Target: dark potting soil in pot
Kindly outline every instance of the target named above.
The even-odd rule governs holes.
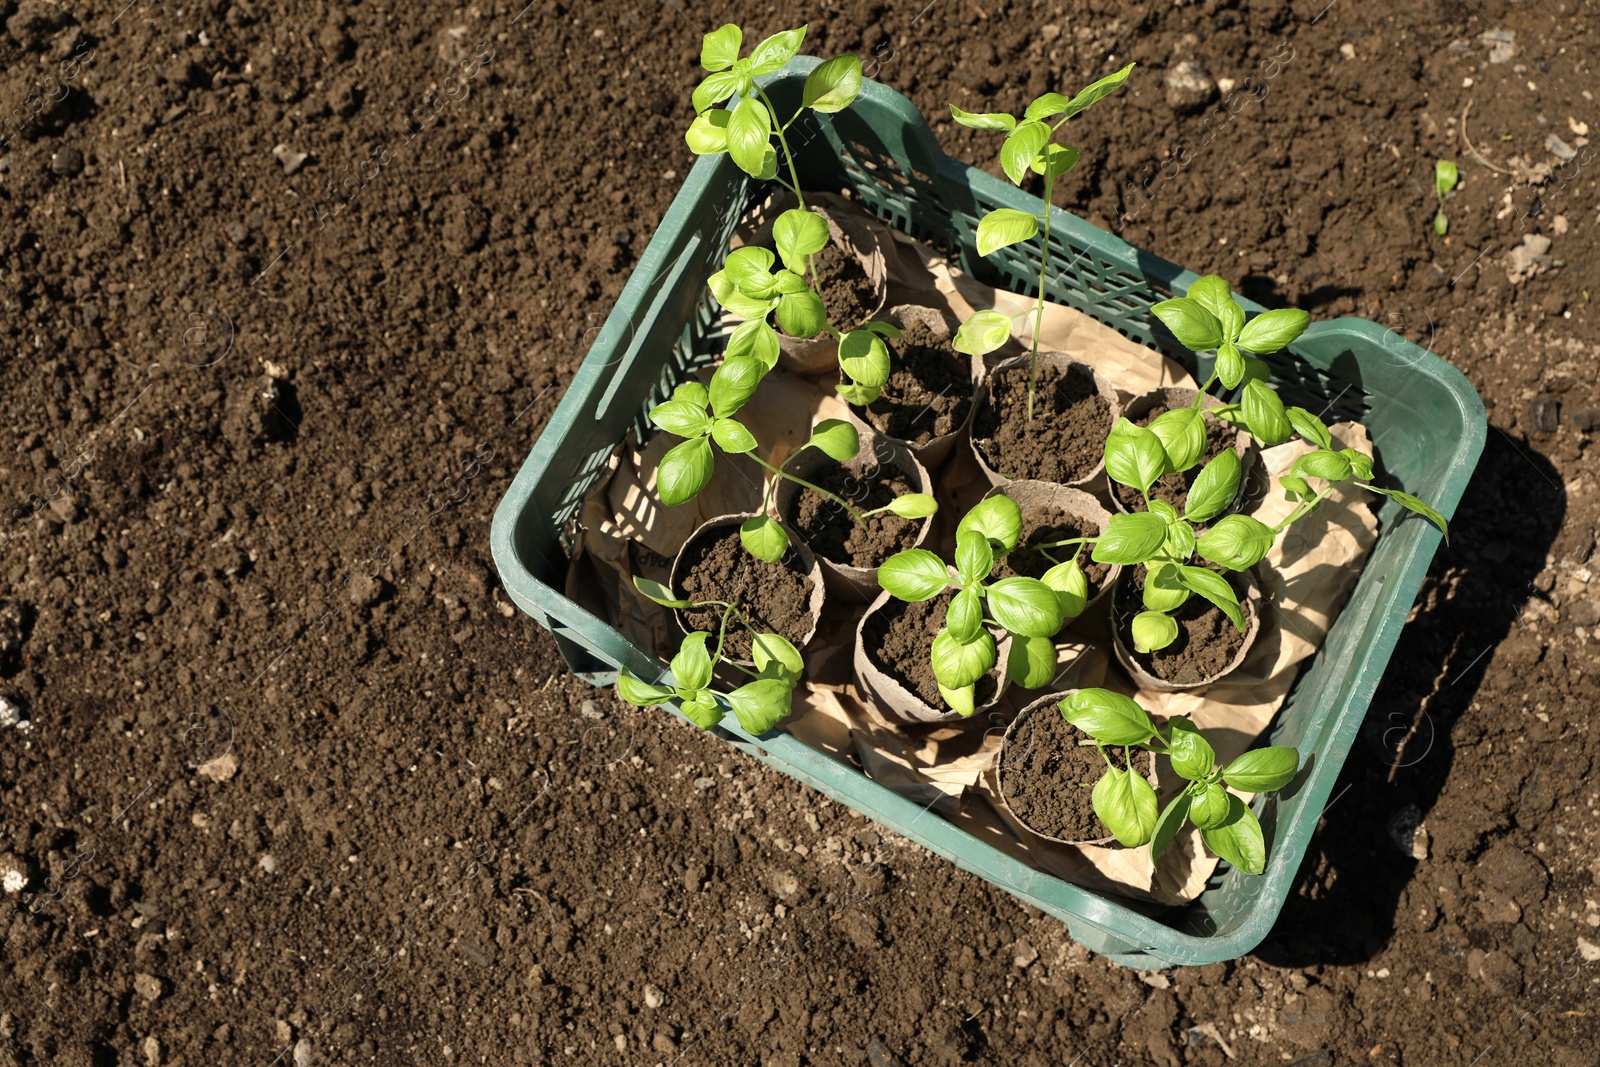
[[[813,625],[809,610],[813,586],[797,555],[792,551],[776,564],[757,560],[742,545],[734,524],[704,534],[687,545],[677,593],[690,600],[714,600],[738,603],[752,625],[764,632],[776,632],[800,646]],[[723,653],[737,659],[749,660],[752,640],[746,628],[730,618]],[[718,608],[684,610],[681,614],[690,627],[712,633],[714,642],[723,611]]]
[[[1069,841],[1098,840],[1112,835],[1092,809],[1092,786],[1106,770],[1106,763],[1095,746],[1079,746],[1088,737],[1069,724],[1055,706],[1049,706],[1032,712],[1013,732],[1003,749],[999,775],[1001,791],[1011,812],[1037,833]],[[1117,768],[1128,767],[1124,750],[1109,748],[1105,751]]]
[[[1072,483],[1087,477],[1102,460],[1104,442],[1112,424],[1110,403],[1099,394],[1091,372],[1082,366],[1070,366],[1065,373],[1055,367],[1039,366],[1033,421],[1028,422],[1028,368],[1026,364],[989,376],[990,399],[977,414],[972,433],[992,469],[1010,478]]]
[[[1235,425],[1209,415],[1206,419],[1207,444],[1201,460],[1186,471],[1166,473],[1152,485],[1149,494],[1152,500],[1161,500],[1182,511],[1186,505],[1188,491],[1204,466],[1222,452],[1235,450],[1240,431]],[[1112,491],[1121,503],[1130,510],[1144,510],[1143,500],[1134,488],[1112,482]],[[1171,409],[1167,405],[1157,404],[1146,413],[1133,421],[1138,425],[1146,427],[1156,418]]]
[[[933,708],[945,709],[932,668],[930,651],[934,637],[944,626],[947,608],[954,594],[947,592],[931,600],[913,604],[892,599],[866,620],[862,633],[868,655],[876,665]],[[998,681],[992,670],[976,683],[975,705],[982,707],[997,695]]]
[[[878,291],[858,256],[831,241],[821,252],[810,258],[815,277],[809,279],[823,301],[829,322],[846,331],[859,327],[873,311],[877,303]]]
[[[1173,644],[1151,653],[1135,653],[1131,627],[1132,618],[1141,608],[1145,568],[1140,566],[1124,576],[1115,620],[1121,640],[1136,662],[1150,675],[1175,684],[1186,685],[1199,683],[1228,668],[1245,640],[1246,632],[1241,632],[1225,614],[1203,597],[1193,595],[1174,616],[1178,624],[1178,635]],[[1246,625],[1250,625],[1252,608],[1246,603],[1242,603]],[[1229,576],[1236,592],[1243,598],[1240,584]]]
[[[913,321],[906,324],[902,338],[889,340],[892,370],[879,398],[864,410],[856,409],[870,424],[889,436],[918,445],[954,432],[965,422],[971,409],[973,390],[970,359],[952,349],[949,337],[941,336],[925,323]]]
[[[785,518],[793,531],[818,555],[838,564],[867,568],[877,567],[891,554],[914,546],[923,520],[909,520],[887,512],[868,517],[865,526],[858,523],[839,505],[811,489],[802,488],[796,495]],[[837,464],[807,479],[850,502],[858,510],[867,511],[885,506],[899,496],[919,491],[906,477],[891,468],[874,463],[866,470]]]
[[[1053,560],[1033,550],[1036,546],[1083,537],[1099,537],[1100,531],[1095,525],[1069,514],[1065,509],[1052,505],[1024,517],[1024,530],[1017,547],[1003,559],[997,573],[998,577],[1019,576],[1041,578],[1057,561],[1064,562],[1072,558],[1076,546],[1049,550]],[[1093,562],[1087,549],[1077,558],[1088,581],[1090,599],[1099,594],[1111,569],[1111,564]]]

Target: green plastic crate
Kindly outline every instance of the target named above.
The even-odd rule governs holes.
[[[1379,540],[1348,603],[1271,727],[1266,740],[1307,752],[1309,771],[1293,788],[1255,803],[1271,850],[1267,871],[1253,878],[1223,865],[1196,902],[1164,910],[1102,896],[1022,864],[864,776],[780,732],[752,738],[731,724],[716,731],[729,742],[1065,922],[1076,941],[1129,967],[1199,965],[1241,957],[1269,934],[1441,538],[1433,526],[1385,502]],[[563,595],[570,520],[629,431],[651,432],[644,413],[699,368],[718,359],[706,279],[719,268],[735,224],[763,191],[724,155],[697,161],[544,431],[497,509],[491,532],[493,554],[505,588],[518,605],[552,633],[573,671],[597,686],[613,684],[619,666],[652,680],[665,668],[597,617]],[[1370,321],[1347,318],[1314,324],[1290,349],[1270,358],[1275,386],[1288,402],[1365,422],[1376,446],[1381,482],[1418,495],[1451,516],[1485,444],[1485,410],[1468,381],[1444,361]],[[790,135],[807,189],[847,189],[889,224],[956,257],[963,270],[987,282],[1026,293],[1036,277],[1024,245],[984,260],[974,249],[978,219],[996,206],[1035,210],[1035,202],[1013,186],[943,154],[924,119],[906,98],[869,81],[854,106],[834,116],[801,118]],[[1148,311],[1152,304],[1186,288],[1197,276],[1057,209],[1052,224],[1051,299],[1074,306],[1140,342],[1200,369]],[[800,57],[764,84],[781,112],[792,112],[815,58]]]

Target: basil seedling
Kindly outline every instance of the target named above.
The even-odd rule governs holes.
[[[732,709],[742,728],[753,735],[767,732],[791,712],[793,690],[806,667],[800,653],[788,639],[779,634],[755,630],[737,603],[714,601],[693,602],[676,597],[662,584],[636,577],[633,584],[643,596],[665,607],[679,609],[718,607],[723,609],[714,649],[708,649],[711,634],[701,631],[686,634],[670,664],[671,684],[655,684],[642,681],[626,670],[620,671],[616,688],[623,699],[640,707],[676,701],[684,716],[704,730],[717,725],[725,715],[724,704]],[[751,635],[754,671],[722,654],[730,619],[745,627]],[[712,688],[715,663],[724,662],[751,676],[753,680],[726,692]]]
[[[1459,171],[1456,163],[1448,160],[1438,160],[1435,164],[1435,189],[1438,206],[1433,222],[1433,227],[1436,234],[1442,236],[1448,233],[1448,221],[1443,208],[1444,200],[1455,188],[1459,180]]]
[[[1278,530],[1315,508],[1340,481],[1352,480],[1362,488],[1390,498],[1436,525],[1448,542],[1448,524],[1439,512],[1411,494],[1370,484],[1375,472],[1372,457],[1355,449],[1333,450],[1331,435],[1320,417],[1299,406],[1287,406],[1267,382],[1268,368],[1257,356],[1274,354],[1301,336],[1310,324],[1310,315],[1296,308],[1267,311],[1249,320],[1226,281],[1215,274],[1196,279],[1185,296],[1156,303],[1152,310],[1182,344],[1194,353],[1217,352],[1213,370],[1200,392],[1204,393],[1219,382],[1230,391],[1242,387],[1238,400],[1208,410],[1217,417],[1243,424],[1263,446],[1272,446],[1297,436],[1317,450],[1300,458],[1282,484],[1292,499],[1305,505],[1273,530]],[[1327,483],[1313,494],[1306,478]],[[1161,434],[1164,446],[1173,433]],[[1204,401],[1198,394],[1195,403],[1197,410]]]
[[[708,485],[714,472],[716,451],[746,455],[773,475],[764,487],[761,509],[740,526],[740,541],[757,559],[777,563],[789,549],[789,533],[766,513],[778,478],[786,479],[818,493],[845,510],[862,527],[869,517],[886,511],[912,520],[934,514],[938,507],[932,495],[917,493],[903,494],[880,508],[862,511],[840,496],[764,460],[757,454],[758,440],[735,416],[754,392],[768,368],[752,356],[728,356],[713,374],[708,387],[692,381],[676,387],[671,399],[651,409],[648,417],[658,427],[685,439],[662,456],[657,473],[657,492],[664,504],[675,505],[690,501]],[[785,461],[785,465],[806,448],[815,448],[842,464],[856,456],[860,447],[858,430],[846,421],[831,419],[817,423],[808,441]]]
[[[976,684],[998,661],[998,647],[989,626],[1001,628],[1013,637],[1006,669],[1011,679],[1024,688],[1040,688],[1053,681],[1057,659],[1053,638],[1067,619],[1082,611],[1088,584],[1069,579],[1064,568],[1054,568],[1041,579],[1015,576],[988,581],[998,561],[1017,546],[1023,528],[1020,507],[1008,497],[994,496],[979,502],[958,522],[954,574],[946,563],[928,549],[909,549],[893,555],[878,568],[878,584],[896,598],[909,603],[928,601],[955,587],[957,591],[948,606],[944,625],[932,642],[931,663],[941,696],[950,708],[966,717],[976,713]]]
[[[1087,734],[1106,760],[1107,770],[1092,789],[1091,804],[1097,816],[1125,848],[1150,844],[1151,865],[1187,822],[1197,826],[1208,849],[1245,873],[1257,875],[1265,871],[1266,847],[1260,824],[1246,804],[1226,787],[1250,793],[1273,793],[1290,784],[1299,768],[1299,753],[1294,747],[1276,746],[1247,751],[1225,767],[1218,766],[1213,747],[1187,717],[1173,717],[1165,734],[1157,728],[1145,710],[1131,698],[1108,690],[1090,688],[1068,693],[1057,705],[1067,721]],[[1148,781],[1136,771],[1130,750],[1137,748],[1167,755],[1174,770],[1189,784],[1158,813],[1158,797]],[[1107,747],[1124,748],[1128,768],[1117,768],[1105,753]]]
[[[1035,213],[1004,207],[989,212],[978,223],[976,238],[978,254],[986,257],[1001,249],[1040,236],[1037,296],[1030,360],[1027,413],[1030,424],[1033,417],[1040,332],[1050,251],[1052,196],[1055,180],[1075,166],[1081,156],[1078,148],[1052,143],[1052,138],[1063,125],[1124,85],[1135,64],[1090,84],[1071,97],[1047,91],[1028,105],[1020,119],[1007,113],[970,113],[952,104],[951,113],[956,122],[969,128],[1007,133],[1000,151],[1000,164],[1009,179],[1019,187],[1029,171],[1043,176],[1042,211]],[[1010,340],[1012,320],[996,310],[979,310],[960,326],[953,343],[957,350],[977,357],[993,351]]]

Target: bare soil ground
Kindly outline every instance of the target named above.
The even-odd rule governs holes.
[[[258,0],[96,5],[0,0],[0,692],[24,721],[0,726],[0,868],[25,882],[0,896],[0,1064],[1220,1064],[1593,1065],[1600,1042],[1595,682],[1597,357],[1596,17],[1589,4],[1458,0],[1076,3],[967,0],[760,5],[694,0],[387,5]],[[1258,299],[1381,321],[1462,367],[1490,406],[1491,441],[1274,935],[1236,964],[1142,975],[1089,956],[1048,918],[661,713],[632,710],[568,677],[549,637],[509,606],[487,555],[487,521],[692,163],[683,141],[701,32],[733,19],[753,37],[809,21],[808,52],[852,51],[931,116],[946,150],[995,170],[996,141],[944,120],[945,104],[1010,110],[1138,59],[1131,89],[1077,123],[1085,160],[1058,189],[1058,202],[1172,260],[1225,275]],[[1433,162],[1461,163],[1447,237],[1433,234]]]

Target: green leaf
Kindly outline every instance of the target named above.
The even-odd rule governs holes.
[[[1262,313],[1248,323],[1238,337],[1238,346],[1246,351],[1259,355],[1270,354],[1278,351],[1299,337],[1309,326],[1311,319],[1308,313],[1299,309],[1278,309]]]
[[[714,457],[710,443],[705,437],[697,437],[676,445],[663,456],[658,466],[657,479],[658,495],[664,504],[677,505],[686,502],[703,490],[710,480],[714,469]]]
[[[1196,545],[1196,540],[1193,528],[1187,521],[1177,519],[1174,511],[1173,517],[1168,523],[1167,535],[1157,557],[1175,561],[1186,561],[1193,555]],[[1163,502],[1152,500],[1152,508]]]
[[[1075,558],[1052,566],[1039,579],[1055,592],[1062,617],[1069,620],[1077,617],[1086,609],[1089,595],[1088,579]]]
[[[1242,475],[1242,462],[1236,452],[1230,449],[1220,453],[1203,467],[1188,491],[1185,508],[1185,516],[1190,522],[1205,523],[1225,511],[1237,497]]]
[[[816,424],[809,439],[804,447],[815,447],[841,464],[855,457],[860,449],[859,432],[851,423],[837,419],[826,419]]]
[[[1438,160],[1435,164],[1435,175],[1436,195],[1442,197],[1453,191],[1459,180],[1458,166],[1455,162],[1447,160]]]
[[[1246,628],[1241,607],[1236,594],[1225,578],[1215,572],[1203,567],[1184,566],[1179,569],[1179,579],[1187,588],[1200,595],[1219,609],[1230,619],[1239,631],[1243,632]]]
[[[1166,411],[1151,421],[1148,428],[1160,441],[1166,455],[1166,467],[1172,471],[1186,471],[1199,461],[1206,449],[1207,433],[1203,413],[1196,407],[1181,407]]]
[[[1160,438],[1150,429],[1139,427],[1125,417],[1119,417],[1106,439],[1104,447],[1105,471],[1113,481],[1136,488],[1143,494],[1166,471],[1168,458]]]
[[[1178,626],[1175,620],[1163,612],[1146,610],[1135,615],[1130,623],[1131,635],[1137,652],[1147,654],[1169,646],[1178,638]]]
[[[946,614],[946,628],[954,639],[961,643],[969,643],[977,639],[983,624],[983,606],[977,590],[969,588],[960,591],[953,597]]]
[[[826,310],[822,300],[816,293],[807,290],[802,292],[785,294],[780,297],[776,312],[777,321],[784,331],[793,337],[803,339],[814,337],[827,326]]]
[[[1243,311],[1234,298],[1228,282],[1219,275],[1211,274],[1199,278],[1191,284],[1186,294],[1188,298],[1200,304],[1224,325],[1224,340],[1231,340],[1237,337],[1238,328],[1228,331],[1227,326],[1236,318],[1239,328],[1243,325]]]
[[[1252,435],[1264,446],[1276,445],[1287,439],[1293,431],[1280,398],[1266,383],[1259,380],[1251,380],[1245,385],[1241,401],[1241,407],[1244,420]]]
[[[768,632],[752,634],[752,660],[757,671],[761,676],[781,679],[793,684],[799,680],[805,669],[803,657],[793,643],[780,634]]]
[[[1091,557],[1095,562],[1130,565],[1148,561],[1159,551],[1167,536],[1167,524],[1161,516],[1148,512],[1111,516],[1104,533],[1093,549]]]
[[[1295,748],[1286,746],[1272,746],[1244,752],[1224,769],[1223,780],[1230,786],[1243,792],[1268,793],[1282,789],[1292,781],[1299,768],[1299,753]]]
[[[1435,233],[1440,236],[1444,236],[1448,234],[1449,224],[1448,219],[1441,207],[1436,213],[1433,220],[1433,228]]]
[[[1326,449],[1318,449],[1297,458],[1290,473],[1303,477],[1313,477],[1332,482],[1338,482],[1348,479],[1353,473],[1350,460],[1339,452]]]
[[[1241,571],[1253,566],[1264,558],[1272,546],[1275,535],[1272,529],[1252,516],[1235,514],[1222,517],[1198,540],[1197,549],[1204,558],[1229,570]]]
[[[982,583],[988,576],[993,566],[994,556],[989,540],[980,532],[971,529],[958,532],[955,556],[955,564],[963,584],[970,587]]]
[[[1219,348],[1215,366],[1218,377],[1226,388],[1235,389],[1247,377],[1249,370],[1248,363],[1233,341],[1224,341]]]
[[[864,387],[852,383],[836,385],[836,392],[848,403],[859,406],[869,405],[879,397],[881,390],[876,387]]]
[[[1058,93],[1052,92],[1046,92],[1029,104],[1023,116],[1024,121],[1044,120],[1066,111],[1071,102],[1069,98]]]
[[[1318,416],[1301,407],[1291,406],[1286,409],[1286,416],[1294,431],[1307,441],[1325,449],[1332,449],[1332,438],[1327,426]]]
[[[1340,454],[1349,461],[1353,477],[1364,481],[1369,480],[1374,476],[1373,462],[1371,457],[1353,448],[1340,449]]]
[[[908,493],[894,499],[886,506],[889,511],[900,517],[913,520],[927,517],[937,513],[938,507],[935,498],[929,494],[917,493]]]
[[[1202,831],[1202,836],[1208,848],[1217,855],[1245,873],[1260,874],[1265,870],[1266,852],[1262,831],[1255,817],[1238,797],[1230,795],[1228,817],[1218,828]]]
[[[1020,576],[1002,578],[988,587],[988,602],[990,615],[1007,631],[1017,636],[1049,638],[1056,634],[1061,628],[1063,622],[1060,605],[1055,591],[1038,579]]]
[[[1082,89],[1072,99],[1065,111],[1068,118],[1074,117],[1086,109],[1117,90],[1125,83],[1136,64],[1131,63],[1118,71],[1094,82]]]
[[[950,586],[951,580],[947,566],[936,554],[925,549],[908,549],[890,556],[878,569],[878,581],[880,586],[898,599],[913,603],[925,601],[937,596]]]
[[[986,113],[980,114],[970,113],[952,104],[950,108],[953,118],[961,125],[974,129],[998,131],[1011,131],[1017,126],[1016,120],[1012,115],[999,113]]]
[[[1008,657],[1007,672],[1013,682],[1025,689],[1042,689],[1054,680],[1057,661],[1057,652],[1052,639],[1047,637],[1013,636]]]
[[[1158,819],[1152,836],[1150,852],[1152,864],[1182,828],[1185,820],[1188,816],[1193,795],[1186,790],[1173,799],[1163,811]]]
[[[822,216],[812,211],[799,209],[791,209],[780,214],[773,227],[773,240],[786,267],[797,273],[802,273],[805,269],[808,257],[822,251],[829,244],[830,232],[826,222]]]
[[[1203,352],[1217,348],[1224,340],[1220,320],[1197,301],[1186,298],[1173,298],[1155,304],[1151,310],[1156,316],[1184,346],[1194,352]]]
[[[964,717],[970,718],[975,712],[975,685],[971,685],[954,689],[947,688],[941,684],[937,686],[941,697],[951,710]]]
[[[1145,609],[1154,612],[1172,612],[1183,606],[1191,596],[1191,590],[1180,581],[1177,565],[1169,563],[1151,563],[1148,569],[1142,592],[1142,602]]]
[[[1021,123],[1008,135],[1001,148],[1000,159],[1002,168],[1014,184],[1020,185],[1030,165],[1050,139],[1050,129],[1040,121]]]
[[[723,71],[732,66],[738,58],[742,43],[742,31],[736,24],[726,24],[704,35],[700,62],[703,68],[711,72]]]
[[[710,634],[696,630],[683,638],[678,652],[671,661],[670,667],[676,687],[683,690],[698,690],[706,688],[711,682],[713,663],[707,644]]]
[[[720,418],[727,418],[735,414],[748,400],[765,376],[767,369],[761,362],[751,357],[727,357],[711,376],[708,392],[712,411]]]
[[[1285,474],[1280,477],[1280,484],[1289,499],[1294,500],[1310,496],[1311,492],[1309,485],[1304,479],[1292,474]]]
[[[759,515],[746,519],[740,526],[739,535],[741,542],[751,555],[767,563],[778,563],[788,550],[789,538],[787,531],[770,517]]]
[[[649,420],[661,429],[684,438],[702,436],[711,426],[711,420],[703,406],[677,400],[669,400],[652,408],[649,413]]]
[[[1003,208],[989,212],[980,220],[977,231],[977,247],[980,255],[987,256],[1000,249],[1019,242],[1028,240],[1038,234],[1038,223],[1035,216],[1015,209]]]
[[[1231,807],[1230,796],[1226,789],[1216,783],[1207,783],[1195,796],[1190,806],[1189,817],[1202,831],[1219,829],[1227,822]]]
[[[1011,337],[1011,321],[1006,315],[994,310],[981,310],[976,312],[960,325],[952,342],[955,351],[974,356],[981,356],[1004,345]]]
[[[944,687],[956,689],[975,684],[994,667],[998,657],[994,639],[988,631],[980,629],[976,638],[969,642],[960,642],[947,630],[941,630],[935,637],[931,646],[931,662],[937,682]]]
[[[756,680],[741,686],[728,694],[727,698],[742,728],[750,734],[759,735],[768,732],[790,713],[793,689],[786,680],[769,678]]]
[[[705,386],[697,381],[691,380],[678,385],[672,393],[672,400],[689,404],[703,410],[709,403],[709,393]]]
[[[771,296],[773,281],[769,273],[775,262],[775,256],[771,250],[758,246],[744,246],[728,253],[721,272],[740,291],[749,295],[757,295],[749,292],[758,281],[764,290],[760,295],[763,300]]]
[[[725,109],[715,108],[706,111],[695,118],[685,134],[686,143],[696,155],[719,154],[727,149],[727,127],[732,113]]]
[[[1215,754],[1213,748],[1188,718],[1177,716],[1170,721],[1170,739],[1168,745],[1168,752],[1173,770],[1185,779],[1197,781],[1210,775],[1215,765]]]
[[[858,329],[845,334],[839,345],[839,364],[845,374],[858,384],[872,388],[881,388],[889,380],[891,369],[889,352],[883,340],[870,330]]]
[[[1102,744],[1117,746],[1143,745],[1157,735],[1155,726],[1143,708],[1129,697],[1103,688],[1084,688],[1065,694],[1057,705],[1068,722]]]
[[[747,296],[739,290],[733,279],[726,270],[715,272],[707,281],[708,288],[721,306],[737,317],[749,320],[763,320],[767,314],[777,303],[776,299],[757,299]]]
[[[778,334],[767,321],[763,318],[754,318],[740,324],[730,336],[724,357],[747,357],[756,359],[769,370],[776,365],[780,349]]]
[[[958,523],[957,531],[974,530],[980,533],[999,546],[1001,556],[1013,550],[1021,536],[1022,520],[1020,509],[1016,502],[1000,493],[982,500],[972,507]]]
[[[1048,143],[1042,153],[1030,164],[1030,168],[1034,173],[1051,178],[1059,177],[1072,169],[1082,157],[1078,148]]]
[[[832,58],[814,68],[804,84],[802,105],[823,113],[835,113],[849,106],[858,97],[863,84],[861,60],[852,53]]]
[[[704,113],[707,109],[728,99],[738,88],[740,81],[739,76],[730,71],[711,73],[697,85],[692,94],[692,103],[697,114]]]
[[[767,38],[755,47],[750,56],[750,74],[759,77],[777,72],[797,54],[803,42],[807,26],[802,26],[796,29],[782,31]]]
[[[1442,514],[1415,496],[1401,491],[1368,484],[1364,487],[1391,498],[1409,510],[1424,517],[1438,527],[1448,544],[1448,523]]]
[[[772,117],[764,102],[756,98],[743,98],[734,108],[727,129],[727,153],[741,169],[754,177],[763,178],[764,157],[770,146],[772,131]]]
[[[628,703],[643,707],[662,703],[673,698],[675,694],[674,690],[642,682],[625,669],[619,672],[617,684],[618,695]]]
[[[662,606],[674,609],[684,609],[692,606],[690,601],[675,596],[669,588],[661,583],[635,575],[632,579],[633,585],[640,594]]]
[[[720,723],[724,716],[724,711],[709,691],[702,690],[688,699],[680,701],[679,710],[686,718],[701,729],[709,730]]]
[[[1091,801],[1094,812],[1124,847],[1137,847],[1148,842],[1153,835],[1158,816],[1158,802],[1155,792],[1146,780],[1131,769],[1108,768],[1092,790]]]

